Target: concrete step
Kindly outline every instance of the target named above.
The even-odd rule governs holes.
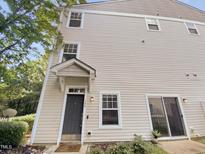
[[[72,145],[81,144],[81,141],[77,140],[74,140],[70,141],[61,141],[60,144],[65,144]]]
[[[80,141],[81,137],[81,135],[62,135],[61,140],[64,141]]]

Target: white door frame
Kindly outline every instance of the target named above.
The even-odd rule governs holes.
[[[58,135],[57,141],[57,145],[59,145],[61,141],[63,127],[65,112],[67,100],[67,95],[69,94],[84,95],[83,110],[82,126],[81,131],[81,144],[83,144],[84,138],[84,129],[85,121],[84,123],[85,119],[86,107],[85,108],[87,93],[87,86],[81,86],[75,85],[77,86],[66,86],[64,95],[64,99],[62,112],[60,125]],[[85,92],[81,93],[73,93],[69,92],[70,87],[71,88],[80,88],[85,89]]]
[[[185,135],[183,136],[174,136],[164,137],[160,137],[159,140],[168,140],[181,139],[186,138],[190,139],[190,133],[189,133],[187,124],[186,119],[182,105],[182,102],[179,95],[177,94],[145,94],[147,107],[148,109],[148,113],[150,124],[151,131],[153,131],[153,126],[151,116],[149,104],[149,102],[148,98],[152,96],[159,97],[173,97],[177,98],[178,102],[179,108],[180,111],[183,116],[182,120],[183,120],[184,131]],[[168,129],[170,129],[169,127]]]

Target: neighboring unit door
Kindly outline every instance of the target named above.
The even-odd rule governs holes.
[[[162,135],[162,137],[166,137],[171,136],[171,137],[176,136],[184,136],[185,134],[184,123],[183,118],[179,105],[178,98],[176,97],[149,97],[148,100],[149,100],[149,104],[151,115],[153,128],[154,130],[158,130]]]
[[[67,97],[66,108],[64,118],[63,130],[62,134],[65,135],[77,135],[81,134],[83,114],[83,109],[84,95],[70,94],[68,94]]]

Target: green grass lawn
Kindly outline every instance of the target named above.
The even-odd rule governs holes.
[[[200,143],[205,144],[205,137],[195,137],[197,138],[192,138],[193,141],[196,141]],[[198,153],[201,154],[205,154],[205,152],[201,152],[203,153]]]
[[[150,150],[151,148],[150,154],[169,154],[157,145],[151,144],[150,144]]]
[[[193,141],[195,141],[199,142],[203,144],[205,144],[205,137],[198,137],[196,138],[192,138]]]

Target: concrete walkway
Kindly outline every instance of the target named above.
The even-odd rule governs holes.
[[[48,147],[48,149],[43,153],[46,154],[86,154],[87,149],[88,145],[86,144],[83,145],[82,144],[79,152],[55,152],[55,150],[59,147],[57,145],[53,145]]]
[[[177,141],[164,141],[160,142],[160,147],[164,149],[166,151],[171,154],[198,154],[204,152],[205,152],[205,144],[202,144],[198,142],[189,140],[181,140]]]

